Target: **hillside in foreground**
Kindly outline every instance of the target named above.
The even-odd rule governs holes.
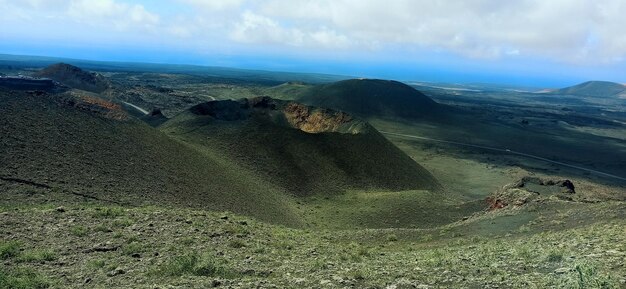
[[[36,206],[0,207],[3,229],[0,233],[0,284],[8,288],[150,288],[167,286],[186,288],[517,288],[522,285],[531,288],[622,288],[626,282],[623,260],[626,256],[625,203],[576,204],[546,201],[531,208],[484,213],[465,221],[433,229],[394,229],[327,231],[291,229],[256,221],[242,216],[188,209],[171,210],[163,207],[129,208],[99,204],[83,205],[76,203],[66,207]]]

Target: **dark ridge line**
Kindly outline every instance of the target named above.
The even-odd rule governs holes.
[[[45,188],[49,189],[53,188],[49,186],[49,185],[37,183],[32,181],[9,177],[0,177],[0,180],[8,181],[9,182],[13,182],[30,185],[33,186],[40,188]]]
[[[35,187],[49,189],[54,189],[51,186],[27,180],[19,179],[20,178],[6,177],[1,177],[0,175],[0,180],[11,182],[13,182],[30,185]],[[71,194],[82,197],[99,201],[108,202],[120,205],[124,205],[125,203],[117,201],[104,199],[89,195],[75,192],[67,192]]]

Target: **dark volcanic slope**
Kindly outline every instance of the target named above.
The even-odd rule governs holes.
[[[560,94],[564,94],[581,96],[596,97],[626,97],[626,86],[618,83],[602,81],[589,81],[581,84],[561,89],[556,91],[555,93]]]
[[[286,192],[275,187],[238,167],[223,161],[219,156],[205,154],[175,140],[142,122],[131,117],[121,109],[120,105],[74,91],[62,94],[47,94],[0,90],[0,169],[0,203],[12,202],[25,203],[33,198],[42,201],[64,195],[70,200],[76,198],[87,200],[95,199],[122,204],[149,204],[189,206],[218,210],[228,210],[257,217],[264,220],[286,224],[298,224],[298,219],[293,213]]]
[[[47,67],[40,71],[34,74],[36,76],[50,78],[70,87],[87,91],[99,93],[104,91],[111,86],[105,77],[96,73],[85,71],[75,66],[63,63],[59,63]]]
[[[310,105],[335,109],[366,117],[373,116],[380,116],[410,118],[419,118],[437,111],[441,110],[441,106],[427,96],[407,85],[397,81],[366,79],[351,79],[313,87],[301,95],[297,101]]]
[[[296,195],[307,195],[334,192],[345,189],[372,189],[395,190],[422,189],[437,190],[440,186],[431,174],[392,144],[368,124],[345,113],[262,97],[237,101],[215,101],[198,105],[170,120],[161,126],[162,130],[191,144],[226,153],[229,159]]]

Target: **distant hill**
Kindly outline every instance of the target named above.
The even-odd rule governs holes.
[[[252,173],[224,159],[221,153],[199,151],[190,146],[173,139],[128,114],[121,105],[95,96],[91,93],[75,90],[60,94],[0,89],[0,152],[0,199],[21,197],[20,203],[30,202],[28,198],[50,199],[61,194],[67,199],[94,200],[126,205],[152,204],[162,206],[181,206],[223,211],[232,211],[272,222],[293,225],[299,224],[299,219],[294,212],[292,202],[287,193]]]
[[[365,79],[350,79],[328,84],[315,86],[301,93],[297,100],[303,103],[314,106],[330,108],[347,112],[366,117],[375,116],[379,116],[409,118],[420,118],[426,115],[432,114],[441,110],[442,106],[438,104],[427,96],[413,88],[401,82],[387,80]]]
[[[404,190],[415,189],[437,190],[441,187],[431,174],[396,147],[367,123],[346,113],[306,106],[295,102],[276,100],[266,96],[252,99],[214,101],[197,105],[169,120],[161,126],[161,130],[194,146],[219,151],[240,166],[254,172],[265,179],[297,196],[305,196],[335,192],[350,189]]]
[[[99,74],[82,70],[81,68],[71,65],[63,63],[58,63],[49,66],[35,73],[33,76],[49,78],[57,81],[69,87],[83,90],[96,93],[101,93],[111,86],[110,85],[106,78]]]
[[[579,96],[596,97],[604,98],[605,97],[615,97],[626,98],[626,86],[622,84],[612,82],[602,81],[589,81],[577,85],[561,89],[553,92],[553,93],[560,94],[575,95]]]

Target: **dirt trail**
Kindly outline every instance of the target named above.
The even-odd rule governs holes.
[[[123,103],[136,109],[144,114],[148,114],[150,113],[146,110],[140,107],[128,102],[122,101]]]

